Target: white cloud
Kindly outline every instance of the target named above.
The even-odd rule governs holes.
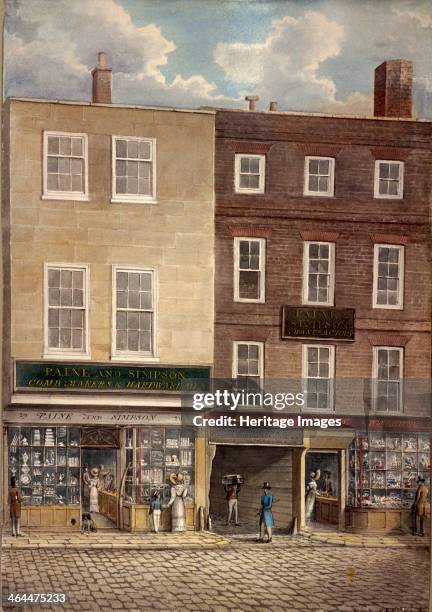
[[[193,75],[185,79],[179,74],[169,84],[160,68],[168,63],[170,54],[176,49],[174,42],[166,38],[156,24],[150,24],[140,27],[134,23],[125,9],[113,0],[59,0],[49,4],[49,11],[45,0],[17,0],[8,19],[8,31],[5,36],[7,63],[6,85],[9,95],[27,95],[30,87],[33,97],[80,99],[89,98],[91,86],[90,69],[95,66],[98,50],[105,50],[108,55],[108,61],[113,67],[113,101],[147,104],[151,93],[152,104],[156,98],[158,103],[168,105],[180,103],[184,105],[209,103],[217,98],[215,85],[201,75]]]
[[[226,78],[240,83],[253,85],[253,91],[265,100],[276,99],[282,107],[298,110],[322,108],[336,102],[336,87],[334,81],[320,73],[321,64],[330,58],[337,57],[341,52],[341,47],[345,37],[344,30],[340,24],[330,20],[320,13],[310,11],[298,19],[286,16],[279,20],[275,20],[265,41],[259,44],[223,43],[218,44],[214,53],[214,60],[224,71]]]

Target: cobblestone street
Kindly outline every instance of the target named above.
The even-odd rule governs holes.
[[[215,548],[188,550],[66,550],[52,549],[4,550],[2,562],[3,594],[22,592],[65,592],[70,600],[65,608],[26,606],[25,609],[99,611],[118,610],[144,611],[154,609],[167,611],[188,610],[204,611],[233,610],[239,611],[262,610],[364,612],[419,612],[427,609],[428,585],[428,551],[422,548],[370,548],[328,545],[303,538],[289,538],[277,537],[271,545],[260,544],[244,539],[234,540],[231,545]],[[6,610],[22,610],[23,607],[5,605]]]

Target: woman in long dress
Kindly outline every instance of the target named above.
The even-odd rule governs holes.
[[[187,489],[184,483],[184,476],[180,473],[178,474],[171,474],[169,478],[172,484],[170,501],[168,502],[167,507],[171,507],[171,532],[179,532],[186,531],[186,517],[185,504],[184,500],[187,495]]]
[[[90,491],[90,513],[94,512],[95,513],[99,513],[98,497],[99,481],[99,471],[97,468],[93,468],[90,473],[91,477],[89,481]]]
[[[314,515],[316,497],[317,489],[317,481],[320,477],[320,470],[317,470],[317,472],[311,472],[310,477],[310,481],[307,486],[307,493],[305,503],[305,508],[306,520],[311,520]]]

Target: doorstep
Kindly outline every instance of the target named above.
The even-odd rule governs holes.
[[[308,538],[310,542],[317,542],[330,545],[334,545],[373,548],[412,548],[429,549],[430,541],[429,536],[423,537],[406,534],[396,535],[366,534],[356,534],[334,530],[324,531],[315,531],[308,529],[304,529],[298,534],[304,537]]]
[[[110,530],[110,532],[84,534],[78,533],[70,534],[38,531],[32,533],[24,532],[23,537],[14,537],[8,533],[2,536],[2,548],[10,550],[45,549],[69,549],[110,550],[114,549],[147,550],[194,549],[219,548],[230,544],[230,540],[220,535],[207,532],[198,532],[190,531],[178,533],[169,532],[134,534]]]

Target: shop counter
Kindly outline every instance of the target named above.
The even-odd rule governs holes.
[[[317,495],[315,503],[315,521],[323,523],[333,524],[337,525],[339,522],[339,507],[338,498],[329,496],[325,496]]]
[[[136,504],[124,503],[122,508],[123,528],[128,531],[150,531],[152,528],[149,512],[150,504]],[[171,531],[171,513],[170,508],[161,512],[160,531]],[[188,530],[193,530],[195,526],[195,507],[193,504],[189,505],[186,504],[186,525]]]

